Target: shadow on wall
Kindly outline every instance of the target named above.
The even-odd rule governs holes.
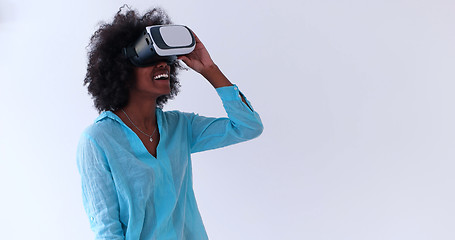
[[[10,23],[8,22],[13,22],[15,19],[15,10],[13,4],[9,3],[11,2],[4,1],[0,1],[0,25]]]

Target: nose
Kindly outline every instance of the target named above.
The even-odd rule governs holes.
[[[167,62],[165,61],[161,61],[159,62],[154,66],[159,67],[166,67],[167,66]]]

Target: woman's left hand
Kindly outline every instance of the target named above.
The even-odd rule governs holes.
[[[215,65],[209,54],[207,50],[203,44],[193,31],[194,38],[195,36],[196,45],[194,50],[190,53],[186,55],[180,56],[177,58],[183,61],[186,65],[204,76],[204,72],[208,70]]]

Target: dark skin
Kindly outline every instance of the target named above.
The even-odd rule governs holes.
[[[166,62],[159,62],[156,65],[135,69],[136,83],[130,90],[130,95],[128,103],[122,110],[118,110],[114,112],[128,127],[136,133],[150,154],[156,158],[157,154],[156,149],[160,140],[160,134],[157,128],[157,124],[155,112],[156,108],[156,98],[170,93],[170,83],[169,78],[161,80],[156,80],[155,77],[161,74],[167,74],[169,77],[170,67]],[[177,57],[181,60],[189,67],[202,75],[215,88],[229,86],[233,85],[225,76],[211,58],[208,52],[203,44],[195,34],[196,42],[195,49],[188,55]],[[150,136],[153,132],[153,140],[152,143],[144,133]],[[127,118],[123,111],[127,113],[134,125]],[[242,100],[245,101],[242,96]]]

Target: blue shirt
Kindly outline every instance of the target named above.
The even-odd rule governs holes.
[[[254,111],[247,100],[248,105],[242,102],[239,89],[235,86],[216,88],[229,118],[212,118],[176,111],[164,111],[157,107],[156,114],[160,141],[157,147],[157,158],[150,154],[139,138],[117,115],[109,111],[101,113],[94,123],[83,132],[77,149],[77,162],[82,181],[82,193],[84,208],[89,218],[91,229],[95,232],[96,239],[158,240],[177,239],[208,239],[197,205],[193,190],[191,160],[191,153],[222,147],[255,138],[262,133],[263,128],[259,115]]]

